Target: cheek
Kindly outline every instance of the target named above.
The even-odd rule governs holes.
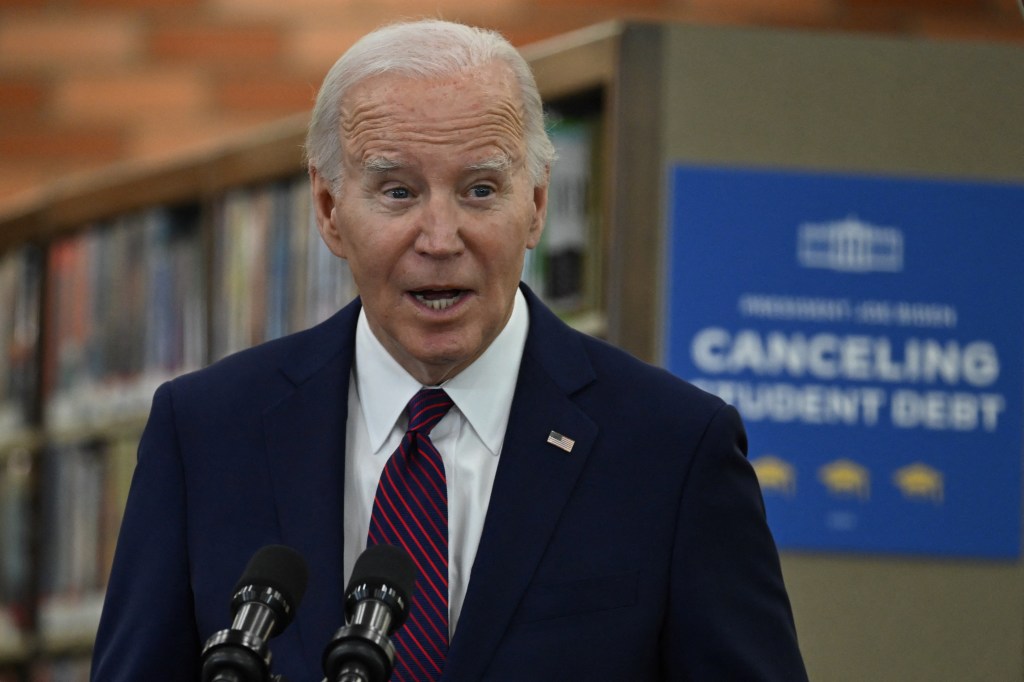
[[[504,241],[492,243],[487,251],[479,260],[486,265],[487,273],[491,278],[505,282],[513,280],[517,282],[521,278],[525,249],[521,237],[517,236]]]
[[[411,269],[406,263],[403,257],[404,251],[399,243],[393,240],[374,238],[371,234],[363,233],[348,242],[348,265],[362,294],[379,295],[387,294],[386,289],[397,288],[397,282],[401,282]]]

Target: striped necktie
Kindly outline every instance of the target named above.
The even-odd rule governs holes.
[[[391,679],[397,682],[421,682],[438,680],[442,674],[449,644],[448,589],[448,502],[446,477],[441,457],[429,438],[430,431],[443,417],[454,403],[442,389],[421,389],[408,404],[409,426],[398,448],[389,459],[382,473],[375,496],[368,535],[368,545],[389,544],[402,547],[410,554],[418,568],[417,585],[406,624],[393,637],[396,653],[396,663]]]

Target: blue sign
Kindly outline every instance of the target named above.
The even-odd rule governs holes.
[[[1020,556],[1024,358],[1024,185],[764,170],[677,166],[672,169],[666,362],[669,369],[737,406],[748,428],[751,459],[763,487],[770,525],[780,547],[792,549],[1009,558]]]

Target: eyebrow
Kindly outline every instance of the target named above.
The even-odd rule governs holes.
[[[466,166],[466,171],[485,171],[508,172],[513,166],[513,161],[507,153],[501,153]],[[405,164],[397,160],[381,156],[367,158],[363,164],[364,171],[371,173],[384,173],[405,167]]]
[[[378,156],[369,158],[364,162],[363,167],[366,172],[375,173],[383,173],[403,167],[404,164],[392,159]]]
[[[500,153],[493,156],[473,164],[468,165],[466,169],[472,171],[489,171],[506,172],[510,170],[513,165],[511,157],[506,153]]]

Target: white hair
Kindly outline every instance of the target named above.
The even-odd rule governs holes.
[[[353,86],[372,76],[389,73],[412,77],[437,78],[500,61],[510,67],[518,84],[523,108],[527,168],[536,187],[545,184],[548,170],[556,155],[545,128],[543,107],[532,71],[523,57],[502,35],[493,31],[440,20],[422,20],[388,25],[365,36],[354,44],[332,67],[325,78],[317,97],[306,138],[306,153],[309,165],[329,182],[335,193],[339,192],[342,176],[342,142],[340,132],[341,101]]]

